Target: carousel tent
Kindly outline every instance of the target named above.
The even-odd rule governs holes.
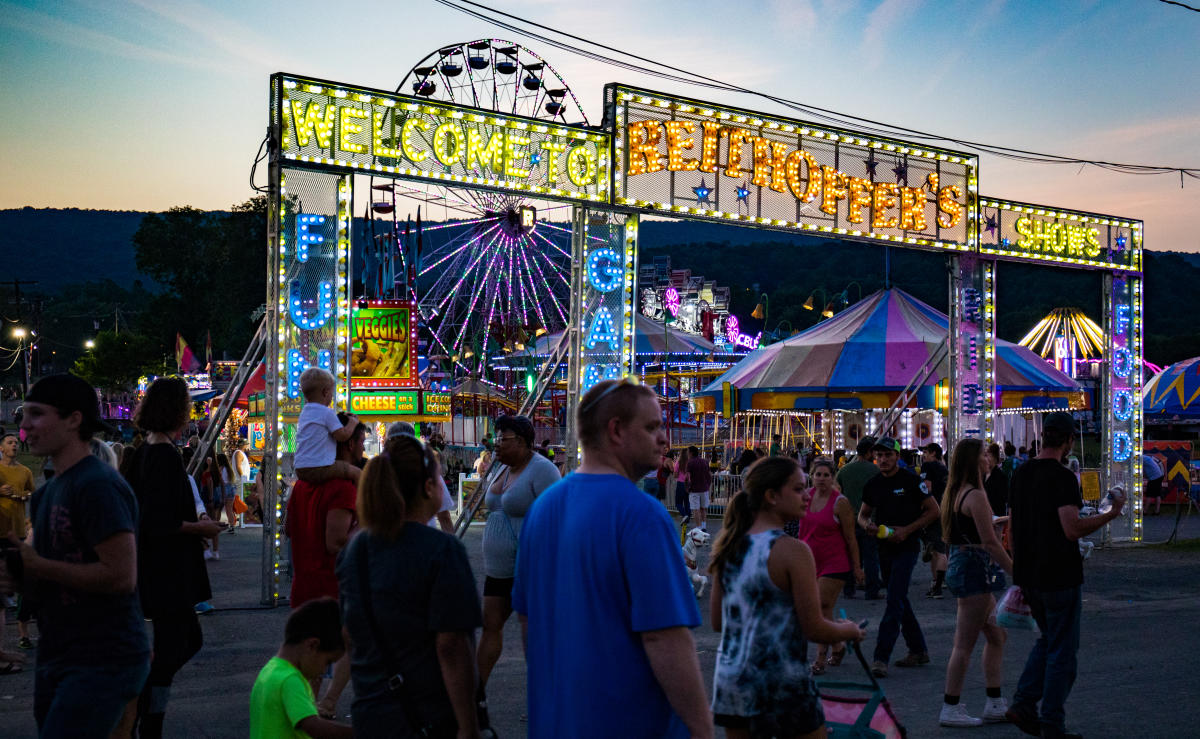
[[[1143,410],[1148,420],[1159,419],[1200,419],[1200,356],[1178,362],[1169,366],[1146,383],[1142,394]]]
[[[678,330],[639,313],[635,318],[635,361],[639,364],[660,359],[666,353],[674,361],[708,361],[735,360],[745,354],[727,351],[701,336]],[[495,357],[498,362],[508,358],[547,357],[561,338],[562,332],[544,334],[524,350]]]
[[[754,351],[700,393],[720,401],[723,383],[728,382],[740,389],[739,406],[742,410],[767,406],[754,402],[754,394],[798,393],[817,396],[788,398],[790,408],[842,408],[887,407],[882,397],[902,391],[945,342],[950,324],[947,316],[899,289],[893,288],[872,294],[840,314],[790,338]],[[1083,405],[1081,386],[1025,347],[998,339],[996,354],[996,382],[1001,391],[1001,408],[1051,408]],[[918,396],[918,406],[932,407],[934,385],[948,375],[948,360],[941,361]]]

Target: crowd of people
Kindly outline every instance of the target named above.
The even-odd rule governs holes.
[[[567,477],[537,449],[530,419],[511,415],[497,420],[495,445],[478,462],[485,507],[482,597],[464,545],[451,532],[442,458],[405,423],[389,428],[380,454],[364,462],[365,424],[329,408],[333,377],[313,368],[299,378],[306,400],[297,428],[297,477],[285,509],[294,580],[283,643],[259,673],[250,697],[251,737],[481,736],[489,731],[487,681],[503,650],[502,629],[515,610],[521,623],[531,736],[712,736],[717,725],[730,737],[826,735],[817,676],[842,663],[849,644],[866,640],[865,628],[833,614],[841,597],[886,599],[870,667],[875,676],[932,662],[909,590],[924,544],[937,598],[944,586],[958,603],[939,722],[957,728],[1004,720],[1035,736],[1066,737],[1065,706],[1076,672],[1083,571],[1077,541],[1120,515],[1122,498],[1105,514],[1082,517],[1079,481],[1065,464],[1074,440],[1069,414],[1047,415],[1040,449],[1019,464],[975,438],[957,442],[945,466],[940,445],[927,446],[917,471],[904,463],[893,438],[864,439],[847,463],[770,452],[740,460],[741,490],[728,500],[710,558],[710,625],[722,635],[711,689],[706,691],[691,631],[703,622],[668,507],[672,497],[689,528],[705,529],[713,469],[696,447],[669,454],[658,400],[648,388],[628,381],[600,381],[581,398],[577,421],[583,460]],[[30,495],[33,477],[14,468],[13,436],[0,438],[0,521],[9,530],[0,587],[29,601],[39,629],[34,711],[41,737],[162,736],[174,677],[204,645],[197,605],[212,599],[205,558],[226,503],[243,472],[244,450],[212,455],[197,478],[187,474],[179,443],[189,424],[187,388],[170,377],[151,384],[134,417],[144,442],[117,455],[93,436],[104,429],[92,387],[71,375],[44,377],[28,394],[22,426],[33,453],[49,456],[55,474],[33,495],[30,527],[7,502]],[[1009,705],[1002,695],[1004,632],[995,622],[996,599],[1012,577],[1041,629]],[[964,677],[981,635],[986,696],[981,717],[971,716],[961,699]],[[337,722],[339,698],[353,685],[350,725]],[[902,636],[908,652],[893,662],[891,653]]]

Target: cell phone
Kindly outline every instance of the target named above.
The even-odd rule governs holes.
[[[865,619],[858,624],[859,628],[865,630],[867,627],[869,623],[869,619]]]

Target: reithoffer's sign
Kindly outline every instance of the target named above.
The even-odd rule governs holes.
[[[860,134],[619,85],[609,85],[606,92],[614,135],[613,203],[680,217],[713,219],[765,228],[792,229],[845,238],[949,250],[974,250],[976,234],[977,159],[975,155]]]

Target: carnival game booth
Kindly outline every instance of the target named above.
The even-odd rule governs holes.
[[[1142,406],[1147,424],[1161,425],[1172,424],[1200,424],[1200,357],[1194,357],[1168,366],[1146,383],[1142,393]]]
[[[743,445],[767,445],[775,432],[796,441],[829,451],[853,448],[859,436],[875,431],[881,419],[907,389],[909,398],[898,420],[886,430],[909,449],[934,441],[948,448],[941,407],[945,406],[947,316],[896,287],[874,293],[838,315],[792,337],[753,352],[697,395],[697,411],[714,414],[727,407],[733,420],[729,443],[733,448]],[[1021,442],[1028,431],[1026,418],[1054,410],[1086,408],[1087,398],[1077,383],[1024,347],[1000,340],[996,341],[997,439]]]

